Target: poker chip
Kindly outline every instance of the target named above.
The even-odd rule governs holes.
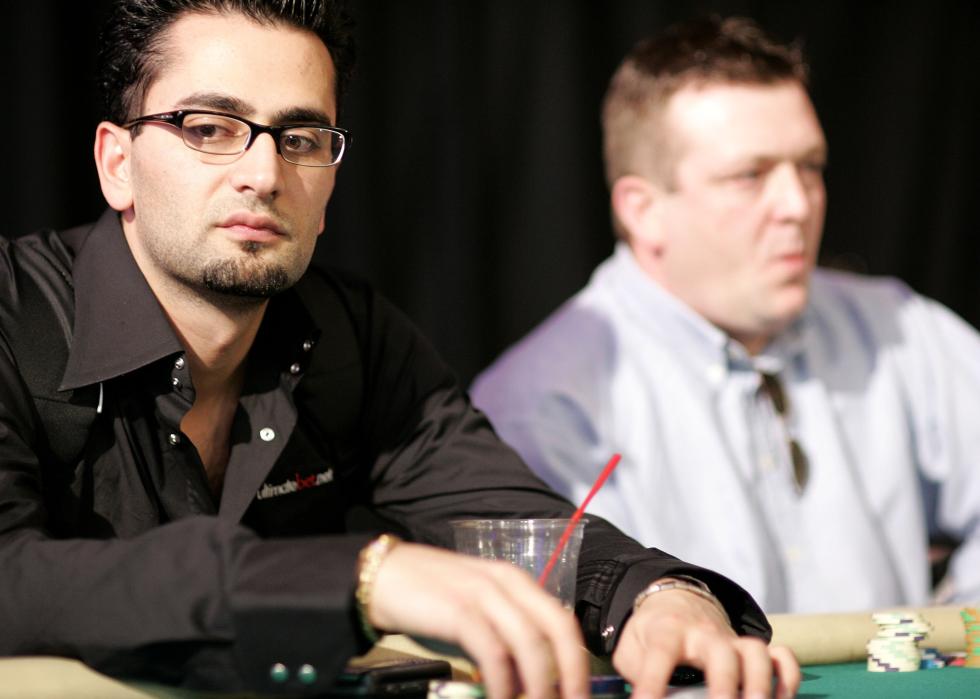
[[[868,641],[866,648],[868,655],[867,669],[871,672],[906,672],[917,671],[924,666],[923,654],[918,645],[934,628],[916,612],[900,610],[891,612],[879,612],[872,614],[872,620],[879,628],[877,635]],[[931,652],[925,660],[925,667],[942,667],[937,663],[945,661],[939,657],[937,650],[934,656]]]
[[[965,663],[966,653],[958,651],[952,653],[948,655],[946,660],[947,666],[954,667],[963,667]]]
[[[946,667],[949,660],[948,656],[942,654],[937,648],[922,648],[921,653],[920,670],[939,669]]]
[[[484,687],[481,683],[460,681],[442,680],[430,680],[428,687],[427,699],[485,699],[486,695]]]
[[[976,608],[968,607],[960,610],[960,616],[964,624],[965,636],[965,657],[963,663],[963,667],[980,668],[980,614]]]

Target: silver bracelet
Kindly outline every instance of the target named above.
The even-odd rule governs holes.
[[[636,612],[644,601],[650,596],[656,593],[668,590],[680,590],[692,593],[710,602],[730,621],[728,614],[715,595],[711,593],[707,586],[699,581],[690,582],[682,580],[672,580],[661,582],[655,582],[651,584],[637,595],[633,603],[633,611]]]

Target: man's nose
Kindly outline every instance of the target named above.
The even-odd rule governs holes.
[[[257,197],[264,199],[274,197],[281,189],[283,168],[286,164],[277,151],[277,145],[271,134],[265,133],[258,135],[249,145],[246,151],[232,165],[231,181],[236,190],[253,192]]]
[[[794,163],[785,163],[778,166],[772,183],[773,189],[774,212],[779,219],[802,221],[810,215],[814,203],[815,187],[822,187],[822,183],[811,182],[812,177],[802,171],[800,166]]]

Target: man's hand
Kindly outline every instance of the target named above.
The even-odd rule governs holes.
[[[783,647],[769,647],[760,639],[736,636],[722,612],[707,600],[684,590],[665,590],[647,597],[627,622],[613,655],[614,666],[632,685],[634,699],[651,699],[664,696],[670,676],[677,665],[687,665],[704,670],[710,698],[734,698],[742,695],[748,699],[760,699],[771,696],[771,681],[774,671],[778,680],[776,691],[778,697],[794,696],[798,689],[801,677],[798,663],[790,650]]]
[[[573,614],[561,606],[555,598],[543,591],[529,575],[508,563],[475,558],[416,544],[400,543],[385,556],[375,579],[367,618],[376,628],[439,639],[460,645],[478,665],[489,699],[511,699],[521,691],[530,699],[548,699],[554,696],[556,683],[560,686],[562,699],[589,699],[588,661],[579,627]]]

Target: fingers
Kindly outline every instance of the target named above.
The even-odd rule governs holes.
[[[588,699],[590,695],[590,681],[587,656],[576,619],[573,614],[562,608],[562,612],[566,618],[565,630],[560,632],[564,641],[559,643],[557,639],[552,639],[556,652],[559,674],[559,680],[560,692],[562,699]],[[555,632],[558,633],[558,625],[555,625]]]
[[[459,644],[476,664],[480,671],[480,677],[484,685],[487,695],[491,699],[515,697],[518,689],[510,654],[495,628],[487,622],[482,614],[462,615],[460,620],[467,630],[458,640]]]
[[[772,683],[774,672],[777,680],[774,696],[784,699],[795,696],[800,687],[801,673],[797,660],[790,650],[784,647],[769,647],[759,638],[741,637],[729,644],[721,643],[721,647],[714,646],[707,653],[708,660],[703,667],[710,697],[732,697],[741,696],[747,699],[764,699],[773,695]]]
[[[649,597],[627,622],[613,656],[614,664],[632,684],[636,694],[639,685],[641,699],[651,699],[663,696],[671,673],[677,665],[689,665],[705,671],[711,696],[736,696],[740,676],[740,665],[734,644],[738,640],[724,616],[714,605],[700,596],[681,590],[666,590]]]
[[[772,677],[772,666],[768,646],[760,639],[749,637],[741,637],[734,642],[735,670],[736,675],[733,679],[737,686],[739,673],[743,690],[743,696],[747,699],[762,699],[771,695]],[[726,693],[730,686],[726,681],[724,686]],[[736,696],[733,692],[724,696]]]
[[[777,693],[780,698],[792,696],[798,691],[801,678],[798,663],[790,650],[780,647],[770,648],[760,639],[736,636],[729,625],[718,620],[716,610],[704,600],[685,593],[670,596],[670,591],[656,594],[655,604],[644,603],[627,623],[613,656],[615,666],[632,684],[637,699],[656,699],[663,696],[672,670],[679,665],[693,666],[704,671],[709,697],[716,699],[741,696],[751,699],[759,699],[771,696],[773,672],[777,675]]]
[[[669,679],[682,653],[681,637],[675,634],[663,634],[661,637],[649,643],[642,657],[628,659],[625,667],[616,666],[623,675],[631,680],[634,699],[658,699],[665,695]],[[637,668],[629,669],[630,664]]]
[[[542,591],[530,577],[508,564],[494,564],[493,575],[507,595],[499,615],[495,614],[494,621],[503,636],[509,640],[523,685],[524,694],[530,699],[543,699],[552,697],[557,682],[563,699],[584,699],[588,697],[588,665],[578,626],[574,616],[560,605],[557,600]]]
[[[672,672],[677,665],[690,665],[704,670],[709,698],[718,699],[741,696],[747,699],[761,699],[771,696],[773,671],[777,674],[777,697],[792,697],[798,691],[800,680],[799,667],[791,651],[781,647],[770,649],[759,639],[747,637],[735,638],[707,634],[700,638],[687,638],[687,645],[694,645],[685,652],[682,634],[666,634],[661,639],[648,644],[641,665],[632,672],[622,671],[633,678],[633,692],[636,699],[657,699],[664,696]]]
[[[702,665],[708,689],[708,696],[712,699],[733,699],[738,695],[738,691],[741,665],[739,654],[736,649],[737,642],[725,637],[713,636],[703,640],[704,649],[700,653],[705,659]],[[746,692],[745,697],[758,698]],[[768,656],[766,656],[766,664],[768,667]]]
[[[802,677],[798,661],[793,653],[789,648],[780,646],[773,646],[769,650],[773,666],[777,679],[776,696],[780,699],[795,696],[799,689]]]
[[[510,570],[487,570],[491,577],[480,594],[478,614],[488,621],[494,632],[504,656],[516,668],[524,694],[530,699],[550,699],[554,694],[554,686],[558,679],[551,645],[547,633],[535,619],[528,616],[515,594],[521,594],[525,579],[510,575]],[[496,683],[491,674],[501,669],[497,661],[491,668],[478,657],[476,657],[489,692]],[[495,695],[490,696],[509,696],[505,694]]]
[[[371,623],[388,630],[431,637],[457,643],[477,662],[489,699],[511,699],[520,692],[530,699],[549,699],[555,695],[556,681],[564,699],[588,699],[588,665],[580,632],[573,615],[539,587],[530,576],[509,564],[460,555],[412,544],[400,544],[386,557],[377,574],[369,615]]]

